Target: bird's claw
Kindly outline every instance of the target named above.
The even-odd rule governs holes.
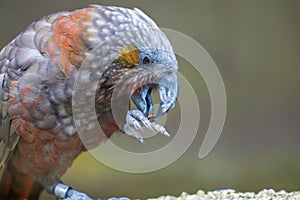
[[[82,193],[72,189],[70,189],[67,193],[67,197],[62,200],[93,200],[89,197],[84,193]]]
[[[142,124],[147,128],[153,132],[158,132],[168,137],[170,137],[170,135],[163,126],[160,125],[154,122],[152,122],[146,117],[144,115],[140,110],[129,110],[126,116],[126,122],[123,128],[123,130],[125,133],[126,134],[132,136],[136,138],[142,143],[144,142],[143,136],[139,132],[144,130],[143,129],[141,125]]]
[[[161,133],[166,136],[169,137],[171,137],[171,135],[167,132],[165,128],[159,124],[158,124],[154,122],[152,122],[151,125],[154,130],[155,131]]]

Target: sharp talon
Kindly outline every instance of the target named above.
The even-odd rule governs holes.
[[[151,124],[152,123],[148,121],[142,124],[146,125],[145,126],[153,132],[155,131],[152,126]]]
[[[124,126],[123,131],[128,135],[132,136],[136,138],[142,143],[144,143],[144,140],[141,134],[140,135],[140,131],[144,131],[142,126],[141,125],[141,124],[145,126],[148,129],[153,132],[158,132],[162,134],[167,137],[171,137],[171,136],[166,130],[164,127],[154,122],[152,122],[146,117],[144,115],[141,111],[137,110],[131,110],[127,112],[126,123]],[[149,114],[148,117],[151,117]]]
[[[138,140],[142,143],[144,143],[144,139],[142,138],[138,138]]]
[[[134,127],[130,127],[130,126],[126,124],[127,125],[124,125],[123,131],[124,131],[126,135],[127,133],[127,135],[135,137],[137,139],[142,143],[144,142],[144,140],[141,134],[137,131],[136,130]]]
[[[134,123],[134,128],[138,130],[144,131],[140,124],[137,122]]]
[[[150,122],[148,118],[147,120],[147,118],[143,116],[144,117],[140,120],[144,126],[152,131],[154,131],[152,127],[151,122]]]
[[[67,194],[67,197],[64,199],[62,200],[93,200],[89,197],[84,193],[82,193],[72,189],[70,189]]]
[[[153,130],[163,134],[164,135],[168,137],[172,137],[171,136],[166,130],[164,127],[154,122],[152,122],[152,125],[151,123],[153,129],[155,129]]]
[[[172,137],[171,136],[167,131],[164,131],[163,134],[164,135],[168,137]]]

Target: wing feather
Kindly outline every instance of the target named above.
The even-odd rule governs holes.
[[[8,114],[8,92],[6,87],[5,86],[5,73],[1,73],[3,74],[0,74],[0,168],[6,163],[7,159],[9,156],[10,152],[12,152],[16,145],[18,141],[19,137],[20,136],[15,133],[15,128],[11,129],[11,121]]]

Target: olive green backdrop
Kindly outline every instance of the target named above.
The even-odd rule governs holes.
[[[153,197],[165,194],[178,195],[183,191],[192,193],[199,189],[208,190],[227,188],[232,188],[241,191],[257,191],[265,188],[284,189],[290,191],[299,189],[300,181],[300,65],[300,1],[276,0],[220,1],[144,0],[126,1],[46,0],[11,0],[7,1],[1,0],[0,5],[0,48],[2,48],[31,22],[49,13],[65,10],[72,10],[84,7],[92,3],[107,5],[116,5],[128,7],[138,7],[148,14],[162,27],[170,28],[186,34],[198,41],[209,53],[216,63],[223,77],[227,93],[228,109],[224,130],[217,144],[213,150],[206,158],[201,160],[197,158],[198,151],[208,125],[210,114],[210,103],[207,89],[202,79],[186,61],[179,57],[180,71],[191,82],[198,97],[201,110],[201,121],[198,134],[193,144],[183,156],[169,167],[155,172],[144,174],[130,174],[117,171],[103,165],[87,153],[83,154],[74,162],[73,166],[63,178],[65,182],[93,197],[127,196],[133,198],[142,198]],[[130,145],[142,146],[138,141],[132,141]],[[54,199],[43,192],[43,199]],[[115,141],[121,136],[114,136]],[[175,109],[173,115],[179,114]]]

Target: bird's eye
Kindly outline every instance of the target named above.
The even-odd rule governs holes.
[[[144,56],[142,60],[143,64],[149,64],[151,61],[149,57],[150,56]]]

